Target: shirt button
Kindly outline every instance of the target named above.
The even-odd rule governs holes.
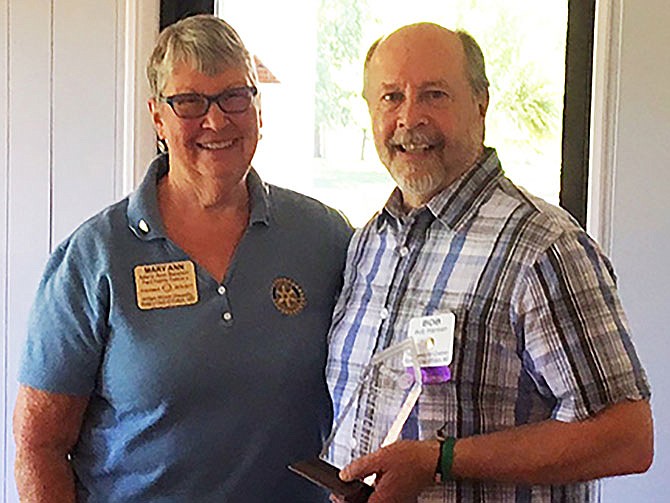
[[[404,246],[399,249],[399,253],[401,257],[405,257],[409,253],[409,249],[405,246]]]
[[[218,294],[220,295],[224,295],[226,293],[226,289],[225,286],[221,285],[220,285],[217,290]]]
[[[380,312],[380,317],[383,321],[384,320],[389,317],[389,313],[388,309],[384,308],[382,308],[382,309]]]
[[[223,313],[222,317],[224,321],[230,321],[232,318],[232,314],[230,312],[227,312]]]

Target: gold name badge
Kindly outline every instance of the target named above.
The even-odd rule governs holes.
[[[145,310],[175,307],[196,304],[198,300],[198,296],[195,267],[191,260],[186,261],[141,265],[134,267],[137,305],[140,309]]]

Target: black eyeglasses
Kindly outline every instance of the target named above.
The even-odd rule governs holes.
[[[202,117],[207,114],[212,103],[216,103],[220,110],[226,113],[240,113],[248,110],[254,98],[258,93],[258,89],[254,86],[246,86],[228,89],[217,95],[212,96],[196,93],[178,94],[166,97],[161,96],[160,100],[168,103],[178,117],[189,119]]]

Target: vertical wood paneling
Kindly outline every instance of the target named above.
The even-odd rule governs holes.
[[[11,434],[11,417],[17,389],[16,378],[25,336],[27,317],[39,279],[50,251],[81,222],[117,198],[124,178],[122,161],[126,99],[137,99],[133,83],[144,78],[143,73],[125,75],[124,68],[133,70],[144,66],[128,65],[125,56],[133,58],[136,53],[136,40],[125,37],[127,19],[124,14],[131,2],[139,14],[136,18],[138,37],[144,40],[154,39],[158,21],[158,1],[146,1],[139,10],[135,0],[0,0],[0,339],[1,439],[3,455],[0,459],[0,503],[18,503],[13,476],[14,443]],[[145,127],[132,126],[133,142],[150,134]],[[124,177],[133,180],[132,164]]]
[[[7,254],[7,214],[8,202],[7,143],[8,123],[7,114],[8,80],[7,58],[9,31],[8,18],[9,0],[0,0],[0,406],[1,414],[0,425],[2,429],[0,435],[0,445],[3,455],[0,459],[0,501],[5,501],[6,486],[5,481],[8,477],[8,470],[9,464],[5,463],[6,439],[9,432],[6,411],[8,412],[6,386],[7,380],[6,369],[7,353],[6,349],[8,333],[7,326]]]
[[[51,129],[51,68],[52,22],[51,3],[44,0],[9,0],[8,22],[10,35],[8,61],[9,84],[8,89],[8,213],[6,234],[8,255],[6,280],[8,288],[6,319],[7,333],[6,386],[4,424],[5,431],[6,502],[16,501],[15,490],[11,469],[15,446],[9,434],[11,430],[11,415],[16,393],[16,377],[21,349],[23,345],[27,316],[41,270],[49,252],[51,208],[51,152],[52,148]]]
[[[99,0],[91,3],[78,0],[59,0],[54,2],[53,87],[53,234],[55,243],[59,242],[86,218],[113,202],[118,163],[116,157],[117,107],[116,103],[117,81],[117,9],[115,0]]]

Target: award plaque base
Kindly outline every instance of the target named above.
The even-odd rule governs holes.
[[[374,490],[372,487],[358,480],[347,482],[341,480],[338,475],[340,469],[319,458],[313,458],[313,459],[300,461],[291,464],[287,467],[292,471],[304,477],[314,483],[326,489],[341,499],[349,503],[365,503]]]

